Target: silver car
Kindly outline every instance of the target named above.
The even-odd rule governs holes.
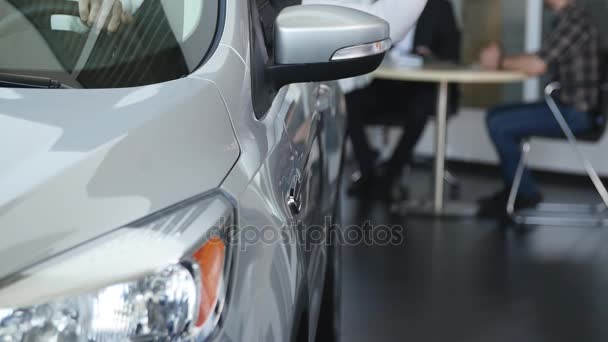
[[[339,263],[335,224],[345,134],[343,97],[335,83],[324,81],[369,73],[379,64],[390,43],[387,22],[353,9],[321,5],[299,6],[292,1],[174,0],[142,0],[133,11],[133,21],[122,23],[114,33],[78,19],[78,3],[70,0],[0,0],[0,234],[0,341],[303,341],[335,339],[338,329]]]

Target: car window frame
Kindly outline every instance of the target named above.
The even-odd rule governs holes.
[[[201,60],[198,66],[194,68],[190,74],[194,73],[202,67],[214,54],[219,46],[222,37],[225,30],[226,16],[226,0],[217,0],[218,6],[218,16],[217,21],[215,27],[215,32],[210,46]]]
[[[266,67],[273,56],[272,26],[265,32],[262,22],[268,23],[273,26],[276,17],[283,8],[290,6],[301,4],[301,0],[249,0],[247,3],[249,7],[250,46],[251,62],[250,68],[251,72],[251,92],[253,109],[256,119],[263,120],[279,90],[269,77],[266,71]],[[260,15],[259,10],[262,4],[272,7],[272,10],[264,14],[264,19]]]

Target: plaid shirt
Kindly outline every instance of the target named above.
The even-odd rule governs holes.
[[[575,4],[571,4],[559,11],[556,18],[553,29],[545,40],[538,55],[547,63],[552,80],[561,83],[560,100],[563,104],[573,106],[577,111],[588,112],[595,110],[598,104],[600,68],[599,61],[600,56],[599,45],[599,31],[587,13],[580,7]]]

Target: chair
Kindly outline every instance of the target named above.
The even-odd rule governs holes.
[[[553,95],[560,87],[560,83],[551,83],[545,89],[545,100],[564,134],[562,137],[550,137],[550,139],[567,140],[573,149],[601,198],[602,202],[592,205],[560,203],[540,203],[536,209],[515,212],[514,207],[522,177],[527,164],[529,151],[531,146],[529,138],[522,142],[522,152],[520,161],[511,190],[507,206],[507,212],[516,224],[527,225],[541,225],[564,226],[576,225],[583,226],[608,226],[608,192],[591,163],[579,146],[578,142],[596,143],[601,140],[608,124],[608,81],[605,77],[605,73],[602,73],[602,81],[599,94],[599,107],[594,113],[594,126],[590,131],[575,135],[569,127],[554,99]]]

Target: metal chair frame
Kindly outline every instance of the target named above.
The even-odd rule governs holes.
[[[553,93],[561,87],[559,83],[551,83],[545,89],[545,100],[566,138],[592,182],[602,201],[596,204],[541,203],[534,209],[515,211],[515,204],[522,177],[526,167],[531,146],[529,139],[522,142],[522,154],[510,192],[506,211],[515,223],[525,225],[578,226],[608,226],[608,191],[591,163],[578,144],[577,138],[571,130],[553,97]]]

